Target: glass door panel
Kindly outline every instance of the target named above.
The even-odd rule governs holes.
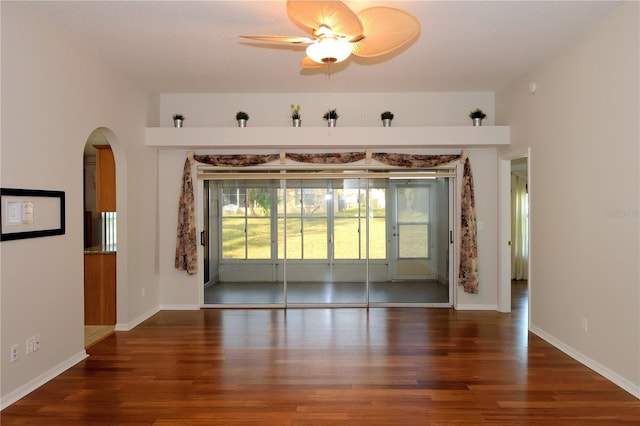
[[[286,236],[287,300],[287,305],[322,305],[366,304],[366,263],[360,257],[360,221],[357,189],[353,200],[353,194],[349,194],[350,199],[345,201],[342,180],[320,180],[287,181],[287,207],[285,219],[288,232]],[[290,250],[289,245],[293,240],[296,251]],[[354,201],[348,205],[344,203]]]
[[[361,236],[367,234],[364,232],[364,226],[361,213],[361,194],[359,188],[355,188],[346,189],[337,187],[334,191],[334,230],[333,234],[334,250],[334,257],[336,260],[359,259],[367,258]]]
[[[371,303],[449,304],[449,237],[450,223],[449,200],[449,178],[434,178],[432,179],[413,179],[390,181],[388,198],[392,207],[388,225],[391,237],[391,246],[389,251],[390,279],[385,283],[375,282],[371,284]]]
[[[239,181],[213,181],[217,189],[219,202],[219,221],[216,232],[220,254],[209,262],[217,261],[218,272],[217,281],[205,288],[205,304],[248,306],[257,305],[284,305],[284,282],[279,272],[282,268],[273,254],[273,241],[277,241],[275,222],[277,217],[271,213],[277,211],[277,181],[259,181],[255,180]]]

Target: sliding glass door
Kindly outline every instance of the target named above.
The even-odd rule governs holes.
[[[206,253],[205,304],[228,306],[365,306],[381,304],[434,304],[450,305],[449,279],[450,191],[449,178],[391,180],[387,178],[318,178],[314,175],[285,179],[278,173],[278,179],[230,179],[208,180],[205,185],[205,227],[207,238],[203,238]]]

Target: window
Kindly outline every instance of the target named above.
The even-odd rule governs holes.
[[[228,188],[222,188],[221,198],[222,202],[221,223],[222,259],[271,259],[271,234],[270,230],[271,224],[271,195],[272,189],[268,187],[250,187],[246,188],[236,187]]]
[[[386,259],[386,188],[372,188],[368,189],[358,187],[352,188],[345,188],[336,190],[337,203],[334,214],[334,255],[335,259],[367,259],[367,250],[367,222],[369,226],[369,259]]]
[[[325,259],[348,260],[363,260],[367,258],[367,224],[369,228],[369,259],[386,259],[386,191],[381,180],[377,188],[367,188],[367,182],[363,179],[348,180],[328,180],[288,182],[286,188],[276,188],[276,181],[259,186],[253,186],[251,181],[244,182],[222,183],[219,196],[221,203],[220,233],[222,244],[222,259],[236,260],[284,258],[292,260],[321,260]],[[274,251],[272,242],[278,243]],[[273,218],[272,210],[277,213]]]
[[[399,185],[397,195],[398,239],[398,257],[402,259],[421,258],[429,258],[430,236],[430,219],[429,215],[430,209],[430,190],[429,186]]]
[[[104,246],[115,247],[117,244],[117,212],[101,212],[101,217],[102,227],[101,231],[102,235],[102,245]]]
[[[304,187],[278,190],[280,195],[278,206],[279,229],[283,230],[284,222],[286,222],[286,249],[287,259],[328,259],[328,241],[327,236],[328,228],[327,219],[328,191],[326,187],[318,187],[309,182]],[[278,232],[279,259],[283,257],[285,242],[284,243],[285,232]]]

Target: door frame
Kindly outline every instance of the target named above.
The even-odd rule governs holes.
[[[433,223],[437,223],[437,212],[434,214],[438,201],[433,199],[437,196],[437,189],[434,190],[432,183],[422,179],[418,180],[407,179],[405,180],[389,180],[388,190],[391,210],[388,216],[387,232],[391,237],[391,241],[388,261],[390,266],[389,268],[390,280],[396,280],[417,279],[436,280],[439,278],[437,273],[438,267],[438,255],[437,250],[434,250],[434,228]],[[426,243],[429,256],[426,258],[405,259],[400,259],[399,246],[400,231],[399,226],[400,219],[399,216],[399,189],[409,189],[411,188],[424,188],[428,189],[429,206],[428,217],[428,238]],[[398,273],[398,264],[400,261],[420,263],[421,259],[427,259],[431,266],[432,273],[423,275],[402,275]]]
[[[498,155],[498,221],[499,225],[498,236],[498,267],[499,271],[498,282],[498,311],[507,313],[511,312],[511,248],[510,244],[511,238],[511,161],[517,159],[527,157],[527,173],[529,196],[529,235],[528,242],[529,264],[527,280],[529,289],[529,299],[531,294],[531,239],[530,235],[531,221],[531,148],[521,148],[523,149],[510,150]],[[530,317],[531,305],[529,300],[528,307],[528,317]]]

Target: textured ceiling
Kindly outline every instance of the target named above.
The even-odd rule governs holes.
[[[326,90],[327,70],[301,70],[298,63],[305,56],[304,48],[261,43],[239,38],[239,34],[276,35],[306,35],[287,18],[285,1],[238,1],[59,1],[29,2],[29,7],[35,8],[76,37],[106,61],[123,70],[150,88],[161,93],[238,93],[313,92]],[[351,58],[331,68],[330,88],[335,92],[493,91],[507,84],[577,38],[621,3],[610,1],[536,1],[532,2],[518,1],[347,1],[347,5],[355,11],[374,5],[392,6],[412,13],[421,22],[421,33],[415,41],[398,52],[376,59]]]

